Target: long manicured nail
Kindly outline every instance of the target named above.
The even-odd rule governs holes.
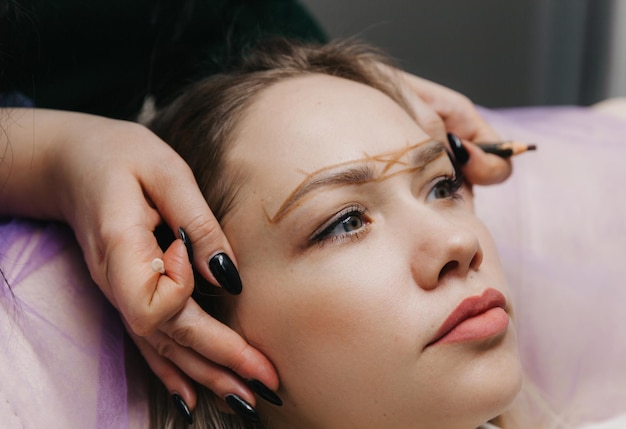
[[[280,397],[261,382],[257,380],[253,379],[247,380],[247,385],[260,397],[270,403],[281,407],[283,403]]]
[[[189,426],[193,423],[193,417],[189,408],[183,398],[178,394],[176,393],[172,395],[173,401],[176,408],[182,417],[183,417]]]
[[[179,227],[178,230],[180,239],[182,240],[186,248],[188,254],[189,262],[193,264],[193,248],[191,244],[190,240],[185,230],[181,227]]]
[[[463,145],[461,141],[455,134],[451,133],[447,133],[447,138],[452,150],[456,160],[459,165],[465,165],[468,161],[470,156],[467,150]]]
[[[211,258],[208,263],[210,270],[220,285],[222,287],[229,293],[233,295],[237,295],[241,293],[242,289],[242,283],[238,272],[232,260],[224,253],[218,253]]]
[[[227,403],[238,415],[247,419],[251,421],[256,422],[260,421],[259,417],[254,408],[244,400],[238,396],[234,394],[230,394],[225,397]]]

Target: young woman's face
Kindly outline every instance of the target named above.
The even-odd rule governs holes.
[[[234,300],[231,324],[273,361],[279,373],[284,404],[281,409],[257,403],[277,427],[318,428],[473,428],[503,411],[519,391],[521,377],[508,291],[493,242],[486,229],[473,214],[471,192],[454,184],[454,169],[441,144],[431,141],[405,111],[383,93],[357,83],[321,74],[287,80],[262,93],[244,120],[228,160],[249,175],[223,224],[238,259],[245,291]]]

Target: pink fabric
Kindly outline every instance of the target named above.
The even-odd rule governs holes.
[[[484,112],[486,119],[495,126],[503,138],[520,140],[538,144],[538,150],[514,158],[514,176],[501,186],[475,188],[477,210],[495,235],[516,301],[518,336],[525,366],[532,379],[541,388],[556,411],[575,423],[604,419],[626,412],[626,262],[626,191],[623,186],[626,151],[626,121],[584,108],[528,108]]]
[[[626,292],[626,265],[622,259],[626,252],[626,194],[622,185],[625,148],[626,122],[582,108],[533,108],[483,112],[504,137],[538,143],[539,151],[515,158],[515,175],[503,185],[476,189],[477,209],[495,235],[516,301],[518,332],[525,368],[556,410],[575,422],[602,420],[626,411]],[[71,232],[57,224],[40,224],[24,221],[14,221],[0,225],[0,264],[12,289],[0,284],[0,420],[2,427],[91,428],[123,428],[131,426],[132,415],[140,415],[139,424],[145,424],[145,416],[136,410],[145,404],[127,396],[123,354],[123,330],[117,315],[91,281]]]
[[[2,281],[0,292],[0,418],[2,428],[128,428],[126,406],[126,384],[124,371],[123,328],[116,313],[90,279],[72,235],[68,229],[57,224],[39,224],[16,220],[0,225],[0,264],[11,289]]]

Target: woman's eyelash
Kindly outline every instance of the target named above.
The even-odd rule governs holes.
[[[431,192],[441,190],[447,193],[444,195],[438,195],[439,199],[456,199],[461,198],[461,196],[458,191],[459,191],[463,184],[463,180],[462,176],[458,174],[454,174],[453,176],[446,176],[439,179],[435,184]]]
[[[464,176],[461,167],[457,161],[455,157],[452,161],[452,163],[454,170],[454,185],[456,188],[456,190],[460,189],[464,182]]]
[[[327,223],[314,233],[310,241],[313,243],[322,243],[331,240],[350,238],[359,238],[359,234],[363,232],[363,228],[366,228],[370,221],[365,217],[366,209],[359,205],[352,205],[342,210]],[[344,229],[344,231],[334,231],[338,229]]]
[[[454,170],[452,174],[447,176],[441,180],[437,181],[437,182],[433,188],[434,191],[437,187],[442,185],[446,186],[446,190],[451,194],[446,198],[456,199],[462,197],[458,192],[463,185],[464,179],[461,169],[454,156],[449,152],[448,153],[449,160],[452,164]]]

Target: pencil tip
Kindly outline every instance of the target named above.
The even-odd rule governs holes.
[[[536,150],[537,148],[536,144],[530,144],[527,146],[527,150]]]

